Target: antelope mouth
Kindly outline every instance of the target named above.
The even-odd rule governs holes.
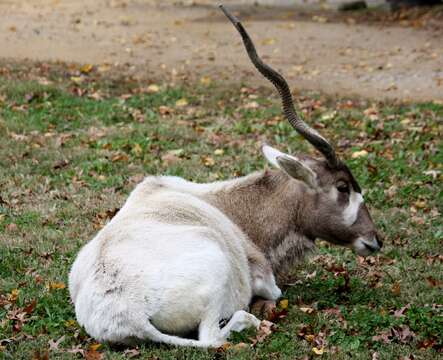
[[[353,244],[354,249],[357,254],[363,256],[367,256],[372,254],[380,250],[381,248],[381,244],[377,239],[375,236],[374,237],[369,239],[367,238],[360,237],[355,240]]]

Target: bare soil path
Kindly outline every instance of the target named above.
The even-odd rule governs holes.
[[[137,0],[0,0],[0,57],[6,59],[56,60],[96,64],[129,64],[139,71],[157,78],[168,77],[226,80],[251,79],[257,83],[264,82],[255,72],[245,54],[237,33],[218,10],[214,1],[175,2],[171,1]],[[295,88],[319,90],[331,94],[356,95],[377,99],[385,98],[420,101],[443,101],[443,35],[438,31],[390,26],[356,25],[352,21],[331,23],[327,17],[306,15],[300,19],[294,8],[247,6],[240,1],[227,0],[223,2],[240,15],[266,61],[282,71]]]

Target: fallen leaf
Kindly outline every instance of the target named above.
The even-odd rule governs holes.
[[[40,352],[39,350],[36,350],[33,355],[32,360],[49,360],[49,352],[46,350],[41,353]]]
[[[133,147],[132,146],[132,150],[137,157],[140,157],[142,155],[143,151],[142,147],[139,145],[141,144],[135,143]]]
[[[426,349],[434,347],[434,346],[436,343],[437,342],[435,338],[429,338],[431,339],[426,339],[422,341],[421,341],[417,344],[417,348],[420,349]]]
[[[272,321],[271,319],[275,316],[276,305],[275,301],[271,300],[270,300],[259,299],[253,303],[251,307],[251,312],[255,315],[260,318],[263,318],[267,320]]]
[[[123,153],[119,153],[112,156],[111,161],[113,162],[117,162],[121,161],[123,162],[127,162],[129,159],[128,155],[127,155]]]
[[[439,280],[432,277],[433,276],[429,276],[425,278],[427,282],[430,287],[439,287],[443,285],[443,282]]]
[[[175,102],[176,107],[182,108],[180,107],[184,107],[188,105],[188,103],[187,99],[183,98],[182,98],[178,100]]]
[[[398,310],[397,309],[394,313],[394,317],[397,318],[403,317],[405,313],[411,306],[411,304],[408,304],[404,306]]]
[[[155,93],[159,92],[160,88],[159,86],[155,84],[152,84],[147,87],[147,93]]]
[[[279,303],[279,307],[284,310],[288,308],[289,303],[288,299],[282,299]]]
[[[314,309],[311,307],[300,307],[300,310],[305,313],[310,314],[314,312]]]
[[[322,355],[325,351],[324,347],[319,348],[315,347],[313,347],[312,350],[316,355]]]
[[[86,64],[84,65],[80,68],[80,72],[84,74],[89,74],[93,69],[93,65],[91,64]]]
[[[55,170],[63,168],[69,165],[69,161],[65,159],[63,159],[58,161],[53,165],[53,169]]]
[[[276,40],[273,38],[266,38],[262,40],[261,43],[263,45],[272,45],[274,44]]]
[[[390,337],[391,333],[390,331],[384,331],[386,332],[382,332],[380,335],[376,335],[372,337],[372,340],[375,341],[381,341],[385,343],[390,343],[391,341]]]
[[[65,283],[61,282],[52,282],[47,285],[47,286],[49,290],[56,290],[65,289],[66,287]]]
[[[167,165],[171,165],[181,160],[180,159],[177,155],[169,152],[165,154],[161,157],[162,162],[166,164]]]
[[[208,167],[211,167],[215,165],[215,161],[212,157],[206,156],[205,155],[202,159],[203,164]]]
[[[140,355],[140,351],[136,349],[126,349],[123,353],[126,357],[131,358],[132,358],[136,357]]]
[[[311,334],[310,334],[308,335],[307,335],[304,337],[307,342],[309,343],[313,343],[315,339],[315,335]]]
[[[408,343],[414,339],[415,337],[415,333],[411,331],[409,327],[407,325],[403,325],[400,327],[391,329],[391,331],[395,339],[399,342],[404,344]]]
[[[92,351],[96,351],[103,346],[102,345],[101,343],[93,343],[95,344],[91,344],[89,347],[90,350]]]
[[[414,202],[414,206],[417,208],[418,208],[422,209],[427,207],[427,202],[424,200],[418,200]]]
[[[364,157],[368,156],[368,152],[365,150],[360,150],[362,151],[357,151],[353,152],[351,156],[353,159],[357,158]]]
[[[171,108],[167,106],[162,105],[160,106],[159,106],[158,110],[160,114],[161,115],[163,116],[171,114],[173,112]]]
[[[68,319],[70,320],[66,320],[64,324],[65,324],[66,327],[77,327],[77,323],[76,320],[72,319]]]
[[[30,314],[33,312],[35,308],[37,303],[36,299],[34,299],[33,301],[23,308],[23,310],[24,312],[29,315]]]
[[[329,20],[327,18],[323,16],[318,16],[316,15],[312,17],[312,19],[314,22],[325,23]]]
[[[82,345],[80,344],[76,346],[74,346],[70,349],[66,351],[69,353],[76,354],[82,354],[80,355],[85,356],[85,350],[81,348]]]
[[[228,342],[225,343],[219,347],[217,348],[217,352],[225,352],[230,348],[232,347],[232,344]]]
[[[6,228],[8,231],[13,232],[17,230],[18,228],[18,227],[15,223],[11,223],[7,225]]]
[[[58,345],[59,347],[60,343],[64,341],[65,337],[65,335],[64,335],[61,337],[56,341],[52,340],[52,339],[48,341],[49,349],[49,351],[59,351]]]
[[[400,282],[399,284],[399,282],[395,282],[391,288],[392,293],[397,296],[399,296],[401,292]]]
[[[239,343],[234,345],[230,348],[237,351],[242,350],[251,346],[243,342],[241,342]]]
[[[205,86],[209,86],[212,82],[211,78],[207,76],[203,76],[200,80],[200,83]]]
[[[272,333],[274,325],[275,324],[267,320],[262,320],[257,331],[257,334],[252,343],[252,347],[253,346],[259,342],[261,342]]]
[[[247,103],[243,106],[246,109],[255,109],[259,108],[259,106],[258,102],[254,101]]]
[[[11,302],[15,302],[17,299],[20,291],[17,289],[13,289],[7,296],[8,301]]]
[[[86,360],[99,360],[103,359],[104,356],[105,355],[101,353],[94,350],[88,350],[90,351],[85,351],[84,355]]]
[[[76,84],[81,84],[84,80],[84,78],[83,77],[79,77],[73,76],[69,79]]]

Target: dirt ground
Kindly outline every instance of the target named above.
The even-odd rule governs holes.
[[[93,0],[0,0],[0,58],[7,59],[55,60],[95,64],[128,64],[135,71],[157,78],[182,78],[196,77],[202,81],[219,80],[236,81],[240,79],[257,84],[266,84],[256,73],[246,56],[237,33],[216,7],[216,1]],[[346,16],[340,21],[332,21],[326,12],[319,15],[295,8],[247,5],[245,1],[224,0],[224,3],[240,16],[256,43],[259,52],[267,62],[283,72],[294,89],[320,90],[328,94],[355,95],[377,99],[387,98],[413,101],[443,100],[443,32],[438,29],[406,27],[381,24],[361,24]]]

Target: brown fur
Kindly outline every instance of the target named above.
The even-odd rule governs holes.
[[[363,203],[359,209],[357,221],[351,226],[344,226],[342,219],[343,210],[349,204],[349,196],[339,192],[336,201],[328,195],[329,191],[337,186],[337,182],[344,182],[357,192],[361,190],[348,168],[343,163],[336,169],[330,169],[324,160],[318,160],[304,156],[299,158],[308,163],[317,175],[318,189],[314,190],[301,181],[294,179],[281,170],[268,170],[250,175],[238,180],[233,185],[205,195],[205,200],[217,207],[233,221],[266,256],[277,274],[286,272],[308,252],[314,248],[314,242],[315,238],[321,238],[340,245],[349,246],[359,236],[377,232],[366,207]],[[285,254],[274,254],[279,248]]]

